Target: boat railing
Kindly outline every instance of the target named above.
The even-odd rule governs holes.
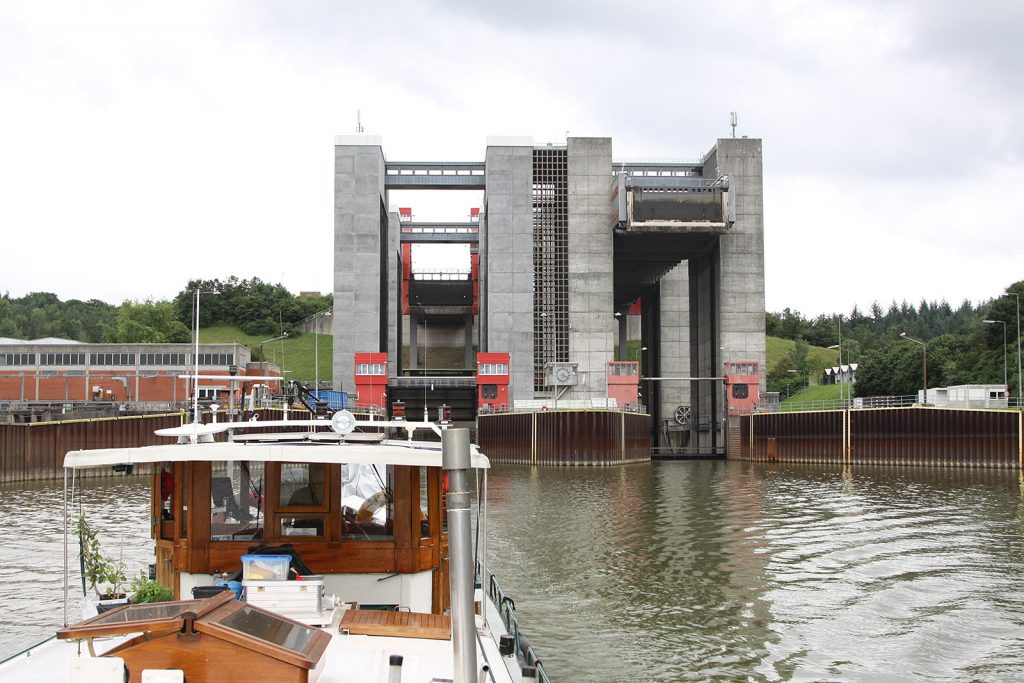
[[[517,655],[523,665],[534,667],[536,671],[535,682],[540,683],[551,683],[551,679],[547,675],[541,662],[529,641],[520,629],[516,612],[514,599],[504,593],[493,574],[488,571],[487,584],[489,597],[496,607],[506,629],[514,638]],[[481,567],[477,564],[478,573]]]

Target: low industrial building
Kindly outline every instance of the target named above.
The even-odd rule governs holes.
[[[242,344],[200,344],[196,355],[196,346],[189,344],[95,344],[55,338],[27,340],[0,338],[0,402],[65,402],[96,401],[139,404],[183,404],[192,398],[192,375],[219,376],[280,376],[280,371],[274,364],[252,363],[250,350]],[[233,396],[229,379],[199,379],[198,385],[199,398],[205,401],[241,404],[243,395],[256,382],[236,382]]]

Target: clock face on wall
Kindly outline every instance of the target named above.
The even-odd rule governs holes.
[[[566,367],[559,367],[555,369],[555,377],[556,381],[561,382],[567,382],[572,378],[572,373],[570,369]]]

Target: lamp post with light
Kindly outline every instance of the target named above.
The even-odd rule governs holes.
[[[640,370],[639,361],[639,357],[641,353],[648,350],[648,347],[642,346],[635,350],[634,360],[638,365],[638,383],[642,378],[642,373]],[[639,387],[639,382],[638,384],[638,402],[642,405],[642,394],[639,392],[642,391]]]
[[[840,387],[840,401],[842,405],[844,397],[843,387],[844,381],[843,383],[842,358],[842,351],[841,344],[837,344],[826,347],[830,350],[834,349],[838,350],[838,358],[839,366],[838,379]]]
[[[263,346],[268,343],[286,338],[289,336],[287,332],[286,333],[270,339],[259,342],[259,348],[261,360],[262,374],[267,377],[267,374],[265,356],[263,350]],[[284,372],[282,368],[282,381],[283,379]]]
[[[200,419],[198,396],[199,356],[199,328],[200,318],[199,314],[200,294],[204,291],[198,286],[195,291],[194,320],[194,355],[193,362],[194,371],[193,384],[193,422],[198,423]],[[218,290],[205,290],[205,293],[212,294],[219,294]]]
[[[1020,324],[1020,299],[1018,294],[1007,290],[1007,294],[1014,296],[1016,300],[1016,316],[1017,332],[1018,388],[1018,407],[1020,407],[1021,400],[1023,392],[1021,387],[1024,376],[1022,376],[1021,361],[1021,347]]]
[[[928,387],[927,378],[927,345],[926,343],[908,336],[905,332],[901,332],[900,337],[904,339],[920,345],[923,347],[923,373],[924,391],[922,405],[927,405],[927,391]]]
[[[1006,322],[1001,320],[991,320],[987,319],[982,321],[985,324],[1001,324],[1003,328],[1004,346],[1004,387],[1008,394],[1009,391],[1009,387],[1007,383],[1008,379],[1007,372],[1007,347],[1006,326]]]
[[[315,388],[317,400],[319,400],[319,370],[318,349],[319,327],[318,319],[321,317],[330,317],[332,313],[331,309],[325,309],[319,312],[318,312],[313,315],[314,324],[315,354]]]

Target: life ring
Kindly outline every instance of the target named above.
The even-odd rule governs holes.
[[[376,511],[388,503],[388,497],[386,492],[382,490],[375,493],[365,500],[360,506],[357,512],[356,517],[357,522],[362,523],[370,522],[373,518]]]

